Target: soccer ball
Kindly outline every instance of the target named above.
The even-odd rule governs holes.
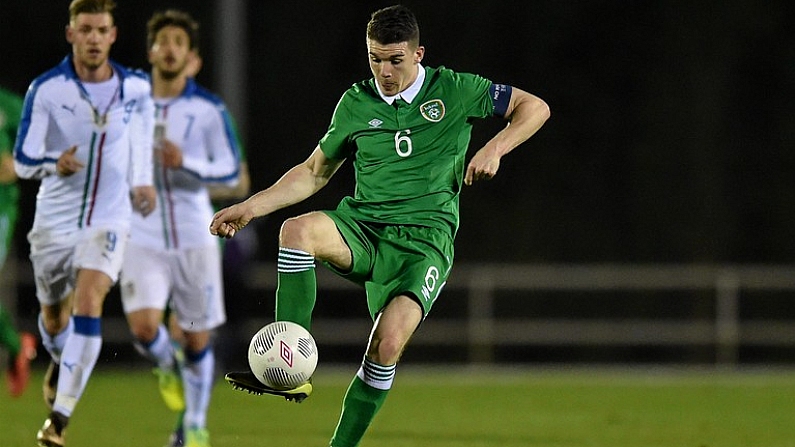
[[[269,387],[279,390],[291,389],[309,381],[317,367],[318,355],[315,341],[311,334],[303,327],[295,323],[287,321],[276,321],[261,328],[253,337],[249,345],[248,358],[251,370],[260,382]]]

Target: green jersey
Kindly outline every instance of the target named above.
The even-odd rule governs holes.
[[[4,89],[0,88],[0,155],[4,156],[13,156],[13,144],[15,140],[22,113],[23,101],[21,97]],[[19,191],[16,181],[9,183],[0,183],[0,214],[7,215],[16,216]]]
[[[473,118],[484,118],[494,114],[494,105],[489,92],[492,82],[474,74],[458,73],[446,68],[422,68],[425,74],[421,87],[410,104],[398,99],[391,105],[380,96],[374,79],[359,82],[346,91],[337,105],[327,132],[320,142],[320,148],[327,157],[336,160],[353,157],[356,186],[354,195],[343,199],[337,208],[363,221],[387,224],[412,225],[442,229],[454,237],[459,225],[459,196],[463,183],[467,149],[470,141]]]

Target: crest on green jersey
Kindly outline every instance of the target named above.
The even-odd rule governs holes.
[[[433,99],[421,105],[420,108],[421,115],[427,120],[435,123],[441,121],[445,114],[445,107],[443,102],[439,99]]]

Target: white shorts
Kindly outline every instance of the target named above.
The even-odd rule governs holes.
[[[144,309],[154,309],[165,310],[169,297],[179,325],[183,330],[195,332],[212,330],[226,321],[220,248],[216,245],[205,247],[171,251],[158,250],[130,243],[127,249],[122,269],[120,285],[123,308],[126,313]]]
[[[95,270],[104,273],[115,283],[118,279],[129,234],[129,229],[112,230],[105,228],[89,228],[68,233],[54,235],[48,232],[34,229],[29,232],[27,237],[30,244],[30,259],[32,263],[36,287],[36,295],[41,305],[54,305],[64,299],[74,290],[77,271],[81,269]]]

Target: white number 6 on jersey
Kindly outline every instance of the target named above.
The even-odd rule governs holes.
[[[395,147],[397,154],[401,157],[408,157],[412,152],[413,147],[412,142],[409,136],[411,132],[409,129],[407,129],[404,136],[400,136],[403,131],[398,131],[395,135],[394,139],[395,141]],[[401,143],[405,143],[406,147],[405,150],[401,149]]]

